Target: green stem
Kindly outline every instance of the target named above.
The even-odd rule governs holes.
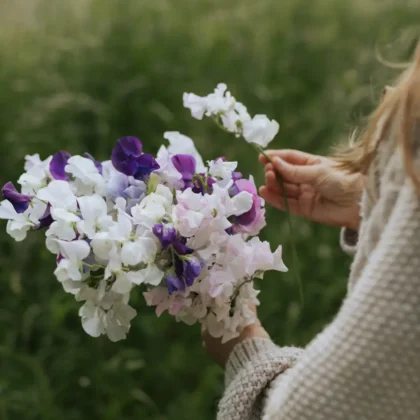
[[[275,172],[276,178],[280,185],[282,190],[283,198],[285,205],[289,228],[292,252],[292,257],[294,270],[293,270],[298,284],[299,290],[300,299],[302,308],[304,304],[304,300],[302,283],[300,275],[299,264],[299,260],[296,248],[295,239],[293,233],[293,227],[291,215],[290,208],[285,189],[284,181],[281,175],[276,171]],[[258,144],[251,143],[254,147],[258,153],[262,154],[268,162],[273,163],[272,159],[266,154],[262,147],[257,145]]]

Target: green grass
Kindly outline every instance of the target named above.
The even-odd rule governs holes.
[[[404,60],[413,45],[413,31],[405,32],[420,18],[420,8],[415,1],[269,0],[124,0],[74,0],[68,3],[49,0],[0,0],[0,182],[15,180],[22,171],[24,155],[38,152],[46,156],[61,148],[77,154],[87,150],[99,158],[107,158],[116,139],[124,135],[138,135],[148,152],[157,152],[165,130],[178,130],[194,138],[205,159],[222,155],[239,162],[242,173],[255,175],[258,183],[262,183],[262,170],[252,149],[216,129],[211,123],[194,121],[182,106],[182,92],[208,93],[220,81],[226,82],[235,96],[254,113],[265,113],[281,122],[281,132],[272,147],[297,148],[315,153],[327,153],[332,145],[345,138],[358,121],[372,109],[384,85],[398,73],[379,64],[374,52],[377,47],[388,60]],[[157,319],[139,296],[133,298],[139,312],[126,341],[114,345],[105,338],[93,339],[83,333],[73,297],[64,294],[53,276],[54,259],[44,248],[42,235],[33,235],[24,244],[16,244],[2,232],[0,236],[0,418],[16,420],[48,419],[73,420],[98,419],[212,420],[222,391],[222,371],[208,360],[202,350],[198,328],[177,324],[167,316]],[[305,293],[305,307],[301,311],[298,290],[292,274],[272,274],[261,283],[261,319],[278,344],[305,345],[333,318],[344,295],[350,261],[338,248],[338,230],[293,219]],[[285,262],[291,261],[289,233],[286,216],[269,208],[265,237],[274,245],[285,244]]]

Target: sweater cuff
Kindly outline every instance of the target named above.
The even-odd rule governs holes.
[[[340,234],[340,244],[343,251],[349,255],[354,256],[357,250],[357,245],[359,237],[359,236],[358,232],[352,229],[348,228],[342,228]]]
[[[225,386],[227,387],[238,373],[249,365],[254,365],[272,357],[278,350],[278,348],[269,338],[255,338],[245,340],[235,346],[226,364],[225,379]]]
[[[302,349],[287,347],[278,347],[270,339],[257,338],[253,338],[244,341],[236,345],[229,358],[227,363],[225,376],[226,386],[225,394],[219,404],[218,420],[247,420],[255,418],[261,418],[263,393],[267,386],[275,377],[294,365],[303,351]]]

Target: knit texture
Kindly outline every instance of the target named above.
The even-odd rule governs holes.
[[[340,238],[340,245],[344,252],[345,252],[349,255],[354,256],[356,253],[357,249],[357,245],[359,236],[357,231],[347,228],[343,228],[341,229]]]
[[[389,138],[378,149],[378,153],[369,175],[368,184],[361,203],[362,220],[355,258],[352,265],[347,296],[335,320],[308,345],[295,364],[293,360],[286,366],[291,350],[278,347],[267,350],[267,346],[248,357],[244,353],[243,349],[250,346],[251,342],[240,344],[236,347],[227,367],[227,388],[219,407],[218,420],[250,419],[277,420],[420,420],[420,200],[411,181],[406,175],[402,159],[393,139]],[[276,363],[283,358],[285,363]]]

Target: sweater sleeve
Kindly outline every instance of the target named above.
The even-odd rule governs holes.
[[[340,234],[340,245],[343,251],[349,255],[354,256],[357,250],[357,245],[359,237],[359,236],[358,232],[352,229],[348,228],[342,228]]]
[[[416,420],[420,419],[420,200],[410,179],[404,179],[400,182],[386,184],[377,205],[377,212],[372,215],[372,237],[378,238],[376,246],[370,254],[354,288],[345,300],[335,320],[309,344],[294,367],[274,381],[264,407],[264,420],[320,420],[335,419],[358,420],[385,420],[394,419]],[[245,364],[231,381],[221,402],[219,419],[248,419],[247,415],[236,415],[237,410],[242,410],[243,401],[255,401],[255,388],[261,389],[283,369],[272,365],[273,372],[268,373],[269,365],[262,369],[264,380],[258,383],[256,372],[258,362],[250,361],[249,365]],[[276,355],[282,354],[280,349],[273,351]]]
[[[384,190],[379,209],[394,201],[392,197],[397,196],[376,248],[371,255],[352,293],[348,296],[334,321],[306,348],[305,353],[291,372],[273,390],[266,404],[264,420],[280,420],[369,419],[382,420],[394,418],[413,420],[420,418],[420,395],[419,391],[420,369],[420,200],[410,180],[406,179],[402,186],[388,185]],[[373,219],[373,224],[378,223],[378,219]]]
[[[235,346],[231,354],[227,363],[225,377],[226,392],[219,405],[218,420],[257,420],[262,418],[262,411],[264,391],[267,386],[275,377],[294,365],[302,351],[301,349],[290,347],[279,348],[269,339],[256,338],[247,340]]]

